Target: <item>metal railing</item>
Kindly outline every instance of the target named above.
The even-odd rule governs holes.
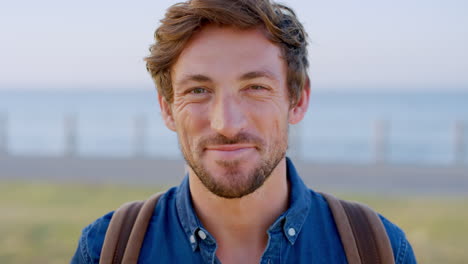
[[[391,125],[391,122],[387,120],[375,120],[373,126],[373,131],[371,141],[371,162],[378,164],[384,164],[389,162]],[[147,116],[143,115],[138,115],[133,117],[133,142],[132,151],[134,157],[144,157],[148,156],[149,128],[149,122]],[[79,126],[77,114],[69,114],[63,118],[63,132],[64,136],[63,151],[62,155],[70,157],[78,156],[79,142],[79,137],[78,132]],[[452,148],[454,165],[460,165],[465,164],[467,152],[467,127],[466,122],[460,120],[455,122],[453,126],[453,144]],[[289,150],[289,154],[296,159],[301,159],[303,143],[303,134],[301,130],[301,125],[295,125],[290,132],[290,145],[292,146]],[[8,114],[4,112],[0,114],[0,156],[11,155],[9,143]]]

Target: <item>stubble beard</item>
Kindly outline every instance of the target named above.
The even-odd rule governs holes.
[[[185,148],[188,144],[181,144],[181,138],[179,138],[180,147],[185,160],[190,167],[205,187],[212,193],[220,197],[228,199],[234,199],[243,197],[252,193],[262,186],[280,162],[285,156],[288,144],[287,130],[284,136],[267,146],[262,139],[245,133],[240,134],[231,139],[227,138],[222,135],[217,135],[199,140],[194,150],[190,151]],[[241,170],[242,161],[238,160],[230,161],[216,161],[216,165],[224,168],[225,174],[221,177],[215,177],[202,163],[201,159],[204,147],[208,144],[235,144],[238,143],[254,143],[258,146],[257,150],[260,155],[260,161],[248,173]]]

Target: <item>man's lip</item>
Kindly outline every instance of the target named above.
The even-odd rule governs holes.
[[[255,148],[255,146],[250,144],[227,144],[225,145],[213,145],[205,147],[205,150],[226,151],[233,151],[250,148]]]

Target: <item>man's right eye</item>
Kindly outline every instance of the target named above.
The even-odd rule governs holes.
[[[191,90],[190,91],[191,94],[202,94],[207,92],[207,90],[203,88],[198,87],[196,88],[195,88]]]

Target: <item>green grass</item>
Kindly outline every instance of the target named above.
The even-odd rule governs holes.
[[[116,186],[56,184],[7,182],[0,182],[0,263],[68,263],[76,248],[81,229],[97,218],[127,201],[144,199],[163,188]],[[468,253],[466,249],[468,233],[468,197],[383,197],[355,195],[342,195],[341,197],[366,203],[380,212],[404,229],[414,249],[420,263],[465,263],[468,258]]]

